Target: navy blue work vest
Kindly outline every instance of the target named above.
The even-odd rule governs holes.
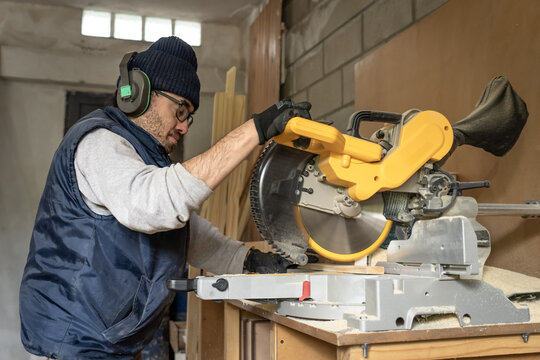
[[[112,216],[102,216],[94,213],[85,205],[78,188],[74,167],[74,153],[79,142],[84,135],[96,128],[106,128],[128,140],[146,164],[165,167],[170,165],[170,161],[158,141],[141,128],[135,125],[117,108],[109,107],[103,110],[97,110],[78,121],[67,133],[54,156],[39,206],[20,290],[21,338],[26,350],[38,355],[61,359],[130,359],[149,342],[173,299],[174,293],[165,288],[167,279],[181,277],[185,263],[189,231],[188,227],[150,235],[131,230],[121,224]]]

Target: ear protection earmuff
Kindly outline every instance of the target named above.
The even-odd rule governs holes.
[[[142,70],[135,68],[130,71],[128,69],[128,65],[137,53],[138,52],[132,52],[125,54],[119,65],[120,73],[120,79],[116,93],[116,97],[118,108],[126,114],[137,117],[143,114],[149,106],[151,89],[150,80],[146,74]]]

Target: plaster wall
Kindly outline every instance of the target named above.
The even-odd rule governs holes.
[[[37,207],[52,157],[63,136],[66,91],[113,92],[118,74],[118,63],[124,53],[130,51],[142,51],[151,44],[144,42],[86,37],[80,35],[81,9],[47,6],[3,1],[0,5],[0,122],[0,148],[3,159],[0,174],[0,344],[3,359],[29,359],[30,355],[21,346],[19,334],[18,293]],[[202,24],[202,46],[195,48],[199,62],[199,76],[202,84],[200,106],[189,134],[184,140],[184,158],[195,156],[210,147],[214,92],[225,90],[225,72],[232,66],[237,66],[237,93],[245,93],[245,56],[241,45],[244,27],[219,24]]]

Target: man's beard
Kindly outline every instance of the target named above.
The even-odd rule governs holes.
[[[161,117],[154,107],[150,107],[145,114],[142,119],[140,117],[137,124],[144,129],[154,137],[163,147],[167,153],[171,153],[177,146],[180,142],[182,138],[182,134],[176,130],[172,130],[165,133],[164,123]],[[175,135],[179,138],[178,142],[174,143],[168,140],[169,136],[175,137]]]
[[[178,131],[174,130],[170,132],[169,132],[167,136],[165,137],[165,141],[161,143],[162,145],[165,149],[168,154],[175,150],[182,140],[183,136]],[[169,136],[174,137],[174,134],[177,134],[178,139],[179,140],[175,143],[168,141]]]

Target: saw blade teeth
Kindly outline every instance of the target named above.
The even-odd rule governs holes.
[[[285,195],[285,203],[289,205],[289,197],[294,196],[288,193],[280,194],[279,191],[286,191],[291,186],[286,184],[293,172],[296,179],[299,169],[305,167],[305,162],[314,155],[310,153],[280,145],[271,141],[260,154],[253,169],[249,189],[249,196],[251,212],[256,226],[263,239],[268,243],[273,251],[294,263],[303,249],[307,248],[307,238],[305,246],[294,247],[296,241],[288,237],[304,237],[298,230],[284,237],[283,229],[276,230],[276,221],[285,220],[290,227],[290,216],[279,212],[269,216],[268,209],[268,199],[262,195],[275,194]],[[273,181],[280,182],[285,186],[281,189],[273,189]],[[275,162],[280,157],[289,161],[283,164],[283,160]],[[292,210],[287,210],[293,217]],[[275,198],[269,203],[276,202]]]
[[[264,159],[265,155],[269,150],[275,142],[271,141],[263,150],[260,155],[253,169],[251,178],[249,191],[250,205],[251,210],[253,219],[258,230],[262,237],[267,243],[272,244],[271,239],[270,233],[265,224],[262,218],[261,211],[258,206],[259,184],[259,176],[262,164],[262,159]]]

